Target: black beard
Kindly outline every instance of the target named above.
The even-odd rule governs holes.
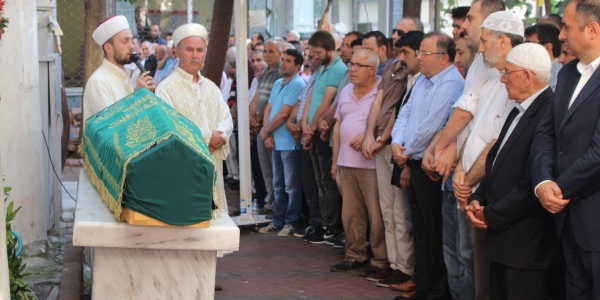
[[[130,55],[125,55],[125,56],[120,58],[116,56],[116,52],[114,56],[113,57],[113,58],[117,64],[124,65],[130,64],[131,62]]]
[[[321,65],[325,65],[325,66],[329,64],[331,61],[331,56],[327,53],[325,58],[322,60]]]

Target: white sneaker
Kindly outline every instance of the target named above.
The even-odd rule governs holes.
[[[258,232],[261,233],[265,234],[269,233],[273,233],[277,232],[277,228],[274,225],[272,221],[268,226],[260,228]]]
[[[285,225],[282,230],[278,233],[278,236],[283,237],[289,236],[293,236],[294,232],[294,230],[293,226],[289,225]]]

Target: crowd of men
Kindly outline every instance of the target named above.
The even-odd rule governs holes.
[[[594,182],[600,167],[600,109],[597,68],[600,64],[600,3],[590,0],[576,0],[567,5],[564,16],[546,15],[530,28],[500,0],[475,0],[470,7],[452,8],[452,36],[436,31],[425,33],[420,19],[406,16],[397,23],[390,38],[378,31],[337,34],[322,29],[303,39],[294,29],[284,38],[265,39],[261,33],[254,33],[248,42],[250,91],[249,124],[238,123],[237,114],[235,36],[231,36],[219,94],[211,93],[214,84],[200,75],[207,39],[206,29],[187,25],[178,28],[166,45],[145,42],[138,46],[146,65],[156,66],[141,74],[118,56],[117,36],[99,42],[106,54],[105,63],[120,65],[127,75],[128,88],[109,97],[115,98],[136,88],[157,88],[156,94],[199,125],[215,159],[227,162],[217,187],[239,188],[238,155],[237,138],[237,126],[250,126],[253,190],[267,219],[274,220],[258,232],[286,237],[294,236],[312,244],[325,244],[345,250],[345,259],[330,266],[332,273],[356,270],[375,285],[401,292],[397,299],[600,299],[600,219],[599,188]],[[103,93],[91,78],[85,94]],[[87,116],[103,107],[86,104]],[[304,213],[309,223],[304,229],[299,220]],[[223,192],[217,202],[226,211]],[[102,76],[114,71],[107,66]]]

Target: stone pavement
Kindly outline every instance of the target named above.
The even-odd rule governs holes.
[[[329,272],[329,267],[344,260],[344,251],[325,245],[315,245],[307,243],[296,237],[279,237],[275,234],[259,234],[250,226],[241,230],[240,250],[217,260],[216,282],[225,288],[221,291],[215,291],[215,299],[223,300],[230,299],[391,299],[400,294],[385,288],[381,288],[359,276],[357,271],[342,273]],[[82,248],[72,246],[72,228],[69,228],[68,243],[65,247],[64,265],[59,300],[82,300],[83,279],[82,272]],[[77,187],[72,182],[78,180],[79,171],[83,164],[80,159],[68,159],[62,177],[69,191]],[[226,188],[230,214],[239,214],[239,193]],[[65,194],[63,201],[65,208],[75,204]]]

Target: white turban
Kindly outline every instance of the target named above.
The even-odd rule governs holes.
[[[486,28],[491,30],[498,31],[504,33],[511,34],[523,37],[524,35],[524,24],[522,20],[514,13],[509,11],[499,11],[491,14],[485,19],[480,28]]]
[[[111,38],[115,35],[122,31],[126,30],[130,30],[128,22],[126,18],[122,15],[118,15],[116,16],[110,17],[105,20],[99,24],[93,32],[92,36],[96,43],[102,46]]]
[[[542,72],[550,72],[552,67],[551,63],[551,59],[546,49],[542,46],[536,43],[525,43],[514,47],[508,55],[506,61],[528,70]]]
[[[208,33],[205,27],[199,24],[191,23],[185,24],[180,26],[173,32],[172,39],[174,43],[174,46],[178,46],[180,42],[186,38],[191,37],[199,37],[206,42],[208,37]]]

